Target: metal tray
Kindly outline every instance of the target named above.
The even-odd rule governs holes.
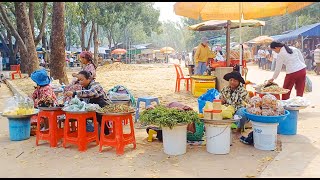
[[[38,109],[46,111],[55,111],[60,110],[64,107],[38,107]]]
[[[26,115],[4,115],[1,111],[0,114],[1,116],[14,119],[22,119],[29,118],[34,115],[38,114],[39,110],[35,110],[35,113]]]
[[[105,112],[107,113],[97,112],[97,113],[101,115],[110,115],[114,116],[121,115],[127,115],[132,114],[135,112],[133,111],[129,112],[125,112],[117,113],[113,113]]]
[[[294,110],[292,111],[296,110],[299,110],[307,108],[309,106],[284,106],[284,109],[289,110]]]

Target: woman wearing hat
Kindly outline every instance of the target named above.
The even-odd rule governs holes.
[[[34,106],[35,108],[42,107],[50,107],[58,105],[57,99],[55,94],[51,86],[50,85],[50,78],[47,74],[46,70],[44,69],[34,71],[31,75],[31,79],[36,83],[37,87],[35,87],[35,90],[32,95],[32,98],[34,102]],[[43,124],[41,124],[42,128],[41,127],[41,131],[46,131],[49,127],[49,123],[47,118],[45,118]]]
[[[226,105],[230,105],[234,107],[236,112],[237,113],[234,114],[239,115],[242,117],[240,121],[240,122],[237,123],[237,133],[241,133],[241,129],[243,129],[244,125],[247,121],[247,119],[244,113],[243,114],[243,110],[249,99],[248,91],[246,90],[244,86],[245,82],[241,75],[238,71],[233,71],[223,76],[224,80],[229,81],[229,85],[225,87],[221,90],[221,93],[220,98],[222,102],[222,104]]]
[[[34,102],[34,107],[42,106],[42,104],[44,104],[48,106],[50,105],[53,106],[58,104],[57,101],[56,96],[51,86],[50,85],[50,78],[47,74],[46,70],[44,69],[34,71],[31,75],[31,79],[38,85],[32,95],[32,98]]]
[[[80,60],[83,65],[82,71],[87,71],[91,73],[91,76],[94,80],[96,77],[96,70],[97,66],[95,65],[93,61],[93,57],[91,53],[87,51],[82,51],[84,52],[81,52],[79,56],[80,56]],[[78,75],[77,73],[73,73],[72,76],[76,78],[71,82],[71,84],[65,87],[64,92],[70,91],[81,90],[81,85],[79,84]],[[70,97],[66,97],[65,96],[64,101],[69,101],[70,99]]]

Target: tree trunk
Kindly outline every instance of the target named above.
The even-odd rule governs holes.
[[[93,34],[94,44],[94,62],[97,66],[98,64],[98,46],[99,48],[98,39],[98,25],[99,24],[92,22],[93,24],[93,30],[94,36]],[[96,28],[95,25],[96,24]]]
[[[23,45],[25,45],[27,49],[27,52],[21,51],[21,71],[26,73],[29,75],[34,71],[38,69],[39,67],[39,63],[37,55],[31,28],[29,17],[27,14],[26,9],[26,2],[15,2],[15,9],[17,24],[18,31],[20,35],[23,40],[24,44],[20,44],[22,48]]]
[[[81,19],[81,37],[80,42],[81,40],[81,45],[82,51],[85,51],[85,35],[86,27],[88,22],[85,22],[84,19]]]
[[[34,15],[34,2],[29,2],[29,17],[32,33],[33,37],[34,35],[34,18],[35,20]]]
[[[87,50],[89,51],[91,47],[90,45],[91,45],[92,40],[92,36],[95,29],[94,24],[95,24],[93,20],[92,22],[92,25],[90,34],[89,39],[87,45]]]
[[[52,25],[52,30],[50,39],[51,43],[50,62],[50,74],[53,79],[59,79],[60,84],[61,83],[68,84],[68,80],[66,72],[65,61],[65,48],[66,46],[64,33],[64,19],[65,3],[63,2],[53,2],[53,6]]]
[[[39,29],[40,31],[37,37],[33,38],[36,40],[34,40],[35,42],[35,46],[37,46],[45,33],[45,27],[47,20],[47,2],[44,2],[43,4],[43,8],[42,21]]]

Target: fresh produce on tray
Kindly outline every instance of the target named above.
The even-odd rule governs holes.
[[[247,107],[247,112],[251,114],[266,116],[275,116],[284,115],[285,113],[284,107],[280,101],[281,100],[277,100],[275,96],[270,94],[266,94],[261,98],[257,96],[255,96],[251,98]]]
[[[72,99],[71,99],[69,103],[61,110],[66,111],[74,112],[89,111],[98,111],[100,110],[100,106],[97,104],[89,104],[91,103],[87,104],[86,102],[82,101],[76,97]]]
[[[134,108],[126,104],[111,104],[109,105],[108,105],[102,108],[100,108],[99,112],[102,113],[123,113],[134,112],[135,110]]]
[[[31,98],[27,97],[28,98],[13,96],[15,97],[10,98],[8,101],[6,109],[4,109],[3,114],[4,115],[26,115],[33,114],[37,111],[34,108],[33,100]]]

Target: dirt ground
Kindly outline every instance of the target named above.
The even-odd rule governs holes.
[[[99,154],[98,147],[93,142],[85,153],[78,152],[76,145],[69,145],[65,150],[59,143],[57,148],[50,148],[48,144],[43,140],[39,146],[35,146],[35,136],[27,140],[14,142],[9,140],[8,123],[6,118],[0,117],[0,152],[1,160],[0,176],[3,177],[258,177],[267,165],[273,160],[280,150],[281,139],[278,137],[278,149],[275,151],[262,151],[241,143],[234,136],[230,153],[226,155],[216,155],[208,153],[205,146],[194,146],[188,145],[186,154],[179,156],[168,156],[163,151],[162,143],[156,140],[153,142],[147,142],[147,135],[144,129],[135,129],[137,145],[135,150],[132,149],[132,145],[127,145],[124,156],[117,156],[114,148],[105,147],[103,152]],[[148,64],[120,65],[114,64],[112,65],[107,65],[98,68],[97,77],[97,81],[101,83],[106,91],[117,85],[122,85],[128,88],[136,98],[149,95],[158,97],[161,104],[166,104],[173,101],[177,101],[198,110],[197,98],[193,97],[190,92],[185,92],[185,87],[181,84],[181,93],[174,93],[176,73],[173,64]],[[29,94],[33,91],[34,84],[29,77],[22,79],[17,79],[13,81],[20,89]],[[6,101],[12,94],[5,85],[0,88],[0,112],[4,109]],[[261,71],[255,66],[250,66],[248,76],[262,83],[264,79],[260,79],[255,76],[256,72],[264,73],[264,78],[268,78],[271,72]],[[80,70],[78,69],[69,70],[68,75],[71,81],[71,73]],[[183,68],[184,73],[187,74],[187,68]]]

